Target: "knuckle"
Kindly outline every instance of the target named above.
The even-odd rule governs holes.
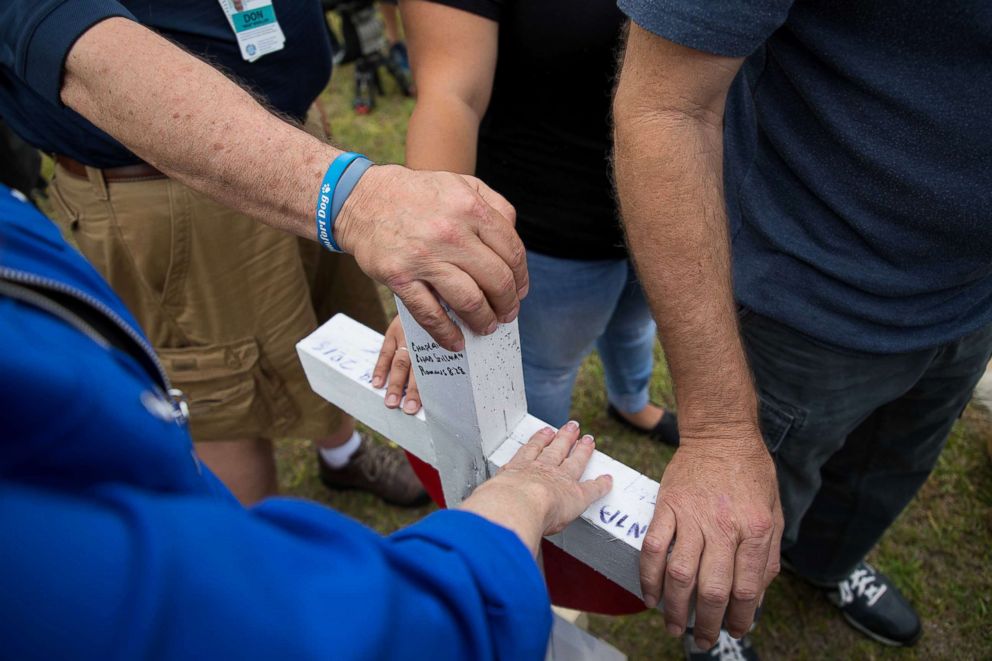
[[[649,553],[656,554],[663,552],[663,541],[661,537],[656,535],[648,534],[643,543],[642,550]]]
[[[734,589],[733,594],[734,599],[739,601],[748,602],[755,601],[760,596],[760,592],[752,586],[742,586]]]
[[[489,206],[479,194],[472,194],[470,202],[467,208],[469,215],[481,222],[485,222],[488,218],[488,212]]]
[[[402,352],[397,352],[397,353],[393,360],[393,365],[395,368],[406,369],[410,367],[411,363],[406,351]]]
[[[461,306],[461,311],[470,314],[474,314],[480,312],[485,309],[487,302],[485,297],[481,291],[474,291],[474,292],[467,294]]]
[[[683,587],[691,585],[695,578],[695,568],[683,562],[675,561],[669,563],[666,569],[666,578],[678,586]]]
[[[423,264],[431,260],[436,253],[432,245],[428,242],[415,241],[408,244],[406,248],[407,256],[417,264]],[[447,240],[445,237],[439,237],[443,240]]]
[[[512,224],[516,223],[517,214],[514,207],[508,203],[507,203],[502,206],[501,212],[504,217]]]
[[[384,284],[392,290],[398,293],[402,293],[410,284],[412,280],[406,270],[403,263],[396,259],[392,258],[384,260],[380,265],[379,271],[382,275],[382,280]]]
[[[449,337],[453,336],[453,330],[450,326],[450,319],[444,311],[439,309],[429,309],[423,313],[421,317],[423,326],[435,332],[442,332],[445,336]]]
[[[699,589],[698,597],[701,603],[707,606],[720,606],[728,602],[730,594],[728,589],[722,586],[708,586]]]
[[[512,272],[509,270],[503,270],[500,275],[498,285],[497,283],[498,291],[502,294],[511,293],[516,291],[516,282]]]
[[[459,215],[471,216],[475,216],[479,207],[482,198],[468,185],[459,186],[457,193],[452,193],[451,202],[453,207]]]
[[[753,517],[749,522],[747,531],[749,537],[756,537],[761,538],[769,536],[774,528],[774,523],[772,517],[768,515],[760,514]]]
[[[462,228],[458,223],[451,221],[444,220],[438,221],[434,228],[435,239],[443,244],[456,245],[460,244],[462,236]],[[424,258],[431,252],[427,245],[417,246],[425,251]]]
[[[511,247],[509,257],[509,265],[513,270],[517,270],[526,265],[526,251],[522,243],[515,235]]]
[[[715,520],[717,527],[727,538],[737,538],[738,523],[733,513],[725,510],[721,510],[716,513]]]

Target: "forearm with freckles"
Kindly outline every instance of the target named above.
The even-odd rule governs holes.
[[[731,438],[756,428],[756,396],[739,335],[731,284],[730,254],[722,175],[722,114],[725,91],[718,85],[729,84],[734,72],[716,67],[714,101],[709,106],[691,101],[685,87],[698,78],[687,61],[703,55],[682,55],[660,63],[649,50],[633,44],[636,37],[642,45],[646,34],[635,35],[633,30],[615,99],[615,172],[623,219],[632,256],[656,319],[675,385],[683,438],[690,442],[698,434],[710,439],[724,432]],[[681,66],[688,73],[682,78],[676,72],[658,81],[656,71],[670,66],[674,72]]]
[[[273,227],[312,239],[317,236],[313,219],[317,191],[328,165],[342,151],[326,144],[264,109],[252,96],[220,72],[141,25],[122,18],[111,18],[95,25],[79,38],[67,56],[61,100],[130,149],[139,157],[175,179]]]

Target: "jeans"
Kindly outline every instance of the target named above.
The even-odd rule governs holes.
[[[845,578],[868,553],[925,482],[934,467],[952,427],[968,401],[992,354],[992,326],[985,327],[959,340],[927,350],[887,355],[862,353],[824,344],[777,322],[744,309],[741,313],[741,332],[761,399],[761,422],[765,440],[775,460],[785,520],[782,557],[802,576],[813,581],[831,583]]]
[[[530,280],[529,295],[522,301],[519,319],[524,379],[529,413],[557,427],[569,420],[572,392],[582,359],[595,347],[603,361],[608,401],[619,410],[634,413],[648,405],[648,389],[653,366],[653,351],[656,327],[633,267],[628,260],[581,261],[558,258],[528,251],[527,258]]]

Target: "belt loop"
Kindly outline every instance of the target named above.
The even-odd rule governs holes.
[[[87,177],[93,189],[94,194],[101,200],[105,201],[109,201],[109,192],[105,178],[101,170],[90,166],[86,166]]]

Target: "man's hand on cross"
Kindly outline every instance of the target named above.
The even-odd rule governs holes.
[[[661,601],[669,633],[681,636],[689,622],[690,610],[695,602],[694,637],[705,650],[716,642],[722,625],[736,638],[747,633],[767,586],[780,570],[780,539],[784,525],[774,465],[761,440],[759,431],[752,431],[752,443],[741,443],[732,450],[714,443],[712,438],[696,439],[683,433],[680,446],[662,476],[654,517],[642,547],[641,578],[645,603],[652,607]]]
[[[464,349],[464,338],[439,301],[446,303],[475,333],[491,334],[499,324],[514,320],[529,286],[524,246],[514,230],[515,212],[506,200],[475,177],[443,172],[416,171],[397,166],[374,166],[365,174],[342,208],[334,230],[340,246],[355,257],[363,271],[387,286],[401,299],[413,316],[446,350],[457,351]]]
[[[268,111],[250,94],[222,74],[150,30],[126,18],[116,17],[98,22],[78,39],[66,58],[62,102],[131,149],[137,156],[171,177],[273,227],[315,240],[318,234],[314,218],[316,199],[326,168],[342,152]],[[443,172],[417,171],[394,165],[381,165],[367,170],[338,214],[333,231],[340,247],[353,254],[365,272],[394,291],[421,325],[446,349],[458,351],[465,345],[462,334],[447,315],[438,296],[477,334],[491,333],[499,322],[513,321],[529,286],[524,248],[514,229],[515,211],[505,199],[474,177]]]

